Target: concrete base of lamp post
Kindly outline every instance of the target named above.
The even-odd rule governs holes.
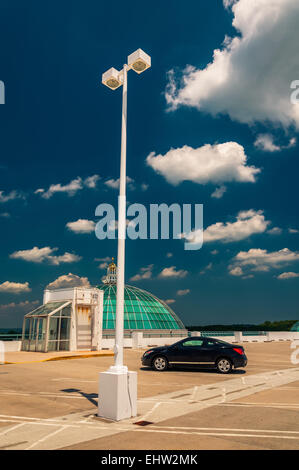
[[[117,421],[137,416],[137,373],[130,371],[124,366],[120,368],[113,366],[107,371],[99,374],[99,388],[98,411],[98,416],[104,418]]]

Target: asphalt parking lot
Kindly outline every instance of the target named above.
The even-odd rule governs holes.
[[[245,370],[239,369],[228,375],[220,375],[214,371],[182,370],[170,370],[162,373],[142,368],[140,360],[142,351],[125,350],[125,362],[131,370],[138,370],[138,418],[115,423],[96,418],[98,393],[98,373],[107,369],[113,362],[113,357],[95,357],[62,361],[19,364],[6,364],[0,367],[0,449],[196,449],[299,449],[299,366],[291,363],[291,343],[287,341],[266,343],[244,343],[249,365]],[[139,426],[135,424],[139,420],[150,422],[148,426]]]

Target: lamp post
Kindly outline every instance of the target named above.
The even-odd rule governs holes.
[[[137,376],[136,372],[128,372],[128,368],[123,363],[124,319],[124,296],[125,274],[125,246],[126,224],[126,145],[127,115],[127,73],[130,68],[139,74],[151,66],[151,58],[143,50],[139,49],[129,55],[127,64],[124,64],[123,69],[119,71],[112,67],[102,75],[102,83],[113,91],[123,85],[122,106],[121,156],[120,165],[120,183],[118,203],[118,245],[117,268],[117,286],[116,305],[114,362],[114,366],[111,366],[108,371],[100,374],[100,383],[99,406],[98,415],[107,418],[118,420],[137,415]]]

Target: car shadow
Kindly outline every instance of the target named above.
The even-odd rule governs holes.
[[[192,372],[196,373],[201,372],[213,374],[224,375],[241,375],[246,374],[246,371],[242,369],[234,369],[230,372],[227,374],[223,374],[219,373],[216,369],[187,367],[178,367],[174,368],[170,368],[165,371],[162,372],[164,373],[168,373],[181,371],[182,372]],[[150,371],[154,372],[153,368],[147,367],[140,367],[141,372],[142,371]],[[161,372],[157,371],[155,371],[159,373]]]

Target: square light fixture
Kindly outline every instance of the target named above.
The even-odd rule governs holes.
[[[141,49],[140,48],[128,56],[128,66],[133,69],[136,73],[140,74],[151,66],[151,57],[147,54]]]
[[[119,71],[112,67],[109,70],[102,74],[102,83],[112,90],[116,89],[122,85],[122,83]]]

